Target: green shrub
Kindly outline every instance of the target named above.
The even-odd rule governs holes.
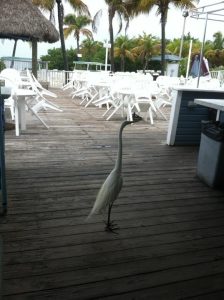
[[[7,68],[6,67],[3,61],[1,59],[0,62],[0,73],[3,69]]]

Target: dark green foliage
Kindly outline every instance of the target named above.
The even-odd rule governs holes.
[[[94,41],[92,39],[88,38],[82,42],[80,51],[82,54],[82,61],[87,61],[104,63],[105,61],[105,49],[102,42]]]
[[[102,42],[95,41],[87,37],[82,43],[80,48],[80,52],[82,55],[81,61],[105,63],[105,55],[106,51],[104,47]],[[214,41],[206,40],[204,47],[204,56],[208,59],[210,68],[216,68],[223,65],[224,59],[224,50],[214,49],[215,45],[215,38]],[[201,44],[199,40],[194,38],[188,33],[184,38],[184,45],[182,55],[182,59],[180,63],[179,74],[185,76],[186,72],[188,55],[190,42],[191,38],[193,40],[192,55],[200,52]],[[49,49],[47,55],[41,57],[41,59],[45,61],[49,61],[49,69],[54,69],[63,70],[64,68],[62,53],[60,48]],[[133,71],[142,70],[143,68],[142,62],[140,57],[137,54],[134,61],[125,56],[125,71]],[[167,42],[167,53],[179,55],[180,39],[174,39]],[[77,49],[71,49],[66,52],[67,53],[69,65],[69,70],[73,70],[74,66],[74,63],[77,59]],[[156,61],[150,61],[150,58],[146,69],[161,70],[161,63]],[[130,39],[128,42],[130,45],[129,50],[131,51],[139,45],[139,41],[140,37]],[[121,57],[117,56],[119,57],[115,57],[115,71],[121,71]],[[108,64],[111,64],[109,59],[110,55],[108,55]],[[117,40],[119,37],[115,40],[115,47],[117,44]],[[0,61],[0,68],[2,68],[2,65]],[[214,34],[214,37],[220,36]]]
[[[185,77],[186,76],[187,66],[188,58],[186,57],[182,59],[181,60],[179,66],[179,76],[181,76],[181,75]]]
[[[62,70],[64,69],[64,65],[62,53],[61,48],[54,48],[48,50],[48,54],[44,56],[41,56],[41,60],[50,62],[49,63],[49,68],[50,70],[55,69]],[[74,65],[73,61],[77,60],[77,56],[75,50],[71,48],[72,49],[70,49],[66,51],[68,60],[69,70],[73,70]]]
[[[6,68],[6,67],[3,61],[1,59],[0,62],[0,71],[1,71]]]
[[[224,50],[211,50],[206,52],[206,55],[205,55],[209,62],[210,67],[212,68],[216,68],[223,65],[224,61]]]

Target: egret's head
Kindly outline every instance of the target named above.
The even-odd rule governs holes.
[[[142,117],[139,116],[135,113],[132,114],[133,121],[131,121],[127,120],[122,123],[122,128],[123,128],[128,125],[134,123],[135,123],[142,120]]]
[[[142,117],[141,117],[134,112],[132,115],[133,120],[133,124],[134,123],[138,122],[142,120]]]

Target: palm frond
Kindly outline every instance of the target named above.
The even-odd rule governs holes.
[[[89,16],[90,16],[90,13],[88,7],[83,1],[79,0],[68,0],[68,1],[75,11],[76,11],[80,14],[85,14]]]
[[[125,51],[125,56],[132,61],[134,61],[136,57],[134,54],[135,53],[130,52],[132,51],[126,50]]]
[[[121,52],[120,48],[116,47],[114,49],[114,57],[120,57],[121,56]]]
[[[67,25],[71,25],[76,24],[76,16],[73,14],[69,14],[65,16],[64,19],[64,24]]]
[[[122,17],[120,12],[117,12],[116,15],[118,19],[118,30],[117,34],[119,34],[121,32],[122,28]]]
[[[102,14],[103,12],[101,8],[95,15],[92,22],[92,26],[93,32],[97,32],[98,26],[99,28],[100,19],[102,16]]]
[[[52,11],[54,7],[55,1],[53,0],[32,0],[32,3],[37,6],[41,8],[44,11]]]
[[[193,2],[198,3],[199,3],[199,0],[178,0],[174,1],[174,0],[170,2],[176,7],[182,9],[191,9],[195,8],[195,6]]]
[[[66,38],[72,34],[74,30],[74,27],[70,26],[63,29],[63,30],[65,38]]]
[[[89,38],[92,38],[93,36],[92,32],[88,29],[86,28],[82,28],[81,30],[80,28],[80,33],[81,33],[85,36]]]

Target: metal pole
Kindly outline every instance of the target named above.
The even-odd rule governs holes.
[[[184,35],[186,22],[186,18],[187,18],[189,14],[188,11],[184,11],[183,14],[184,20],[182,34],[181,39],[180,50],[179,55],[179,59],[181,59],[183,47]]]
[[[108,48],[106,48],[106,52],[105,63],[105,71],[107,71],[107,67],[108,57]]]
[[[199,87],[200,77],[201,68],[203,59],[203,54],[204,46],[206,35],[207,25],[208,17],[208,13],[206,13],[205,23],[204,32],[202,44],[200,54],[199,68],[198,73],[197,88]]]
[[[189,75],[190,61],[192,49],[192,45],[193,41],[191,38],[190,42],[189,51],[188,58],[187,69],[186,74],[186,78],[187,80]]]
[[[108,55],[108,42],[106,39],[106,49],[105,62],[105,71],[107,71]]]

